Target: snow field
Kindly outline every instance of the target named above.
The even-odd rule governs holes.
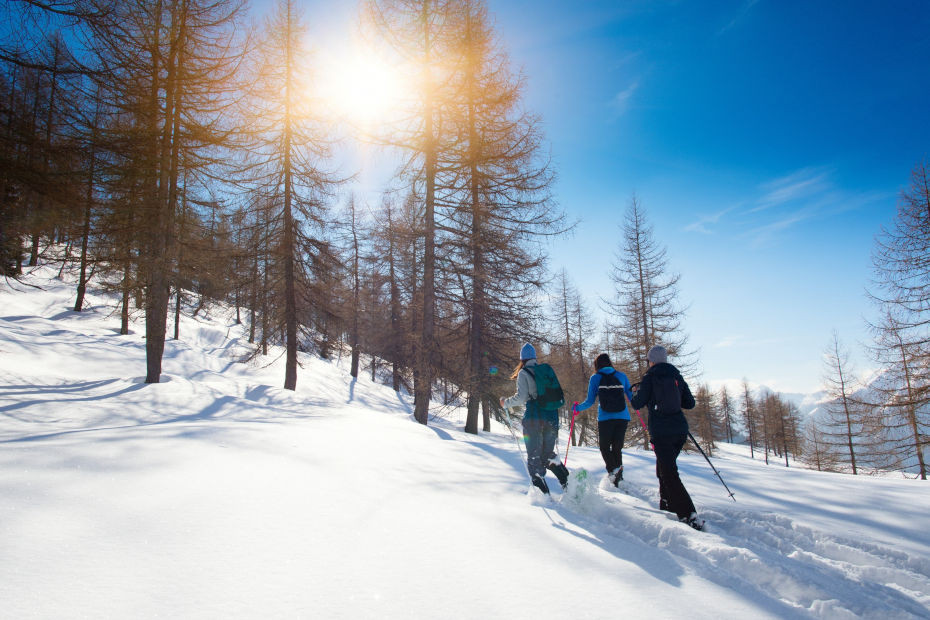
[[[930,498],[922,481],[843,476],[761,464],[726,446],[713,460],[739,501],[731,501],[699,454],[680,457],[682,476],[708,526],[699,533],[658,510],[652,454],[627,449],[621,491],[607,485],[596,448],[571,448],[568,468],[589,470],[588,483],[563,495],[551,475],[552,499],[529,488],[521,453],[504,426],[476,436],[463,433],[459,411],[424,427],[413,422],[408,398],[361,377],[353,382],[344,364],[304,356],[295,393],[282,390],[282,360],[275,357],[245,364],[244,327],[233,325],[231,313],[217,310],[182,323],[180,341],[167,341],[163,384],[145,385],[143,327],[119,337],[110,299],[91,294],[89,311],[69,312],[74,287],[41,267],[28,277],[41,291],[8,282],[0,288],[0,617],[19,618],[259,618],[411,618],[680,616],[695,618],[930,618],[930,535],[926,527]]]

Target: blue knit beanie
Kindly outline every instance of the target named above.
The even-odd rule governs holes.
[[[525,343],[522,347],[520,353],[520,359],[523,360],[536,359],[536,352],[534,347],[530,343]]]

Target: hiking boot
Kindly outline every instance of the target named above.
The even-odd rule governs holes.
[[[532,484],[539,489],[543,493],[548,495],[550,492],[549,488],[544,478],[543,478],[537,474],[532,477]]]
[[[558,462],[554,463],[550,462],[548,469],[554,473],[558,480],[563,490],[567,488],[567,484],[569,476],[569,472],[564,464]]]
[[[698,531],[702,531],[705,523],[705,520],[699,519],[697,513],[692,513],[687,517],[679,518],[679,521],[685,523],[694,529]]]
[[[618,487],[619,481],[623,480],[623,467],[621,466],[616,468],[609,473],[609,480],[613,486]]]

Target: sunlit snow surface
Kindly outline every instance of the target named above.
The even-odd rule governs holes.
[[[465,435],[461,410],[439,407],[427,428],[412,421],[410,399],[370,380],[369,370],[352,382],[346,360],[326,361],[304,355],[295,393],[284,391],[281,351],[245,364],[247,330],[225,309],[183,318],[180,341],[167,340],[162,384],[145,384],[144,326],[139,315],[130,335],[120,336],[115,300],[92,290],[85,312],[73,313],[74,283],[55,279],[58,269],[38,268],[21,283],[0,283],[0,617],[5,618],[645,618],[930,618],[930,487],[923,481],[820,473],[751,459],[742,446],[722,446],[713,459],[738,501],[732,502],[700,454],[685,454],[679,460],[682,476],[708,526],[698,533],[658,510],[653,457],[638,449],[624,451],[625,479],[619,490],[607,485],[597,448],[571,448],[568,466],[590,471],[587,484],[563,494],[551,475],[552,499],[530,489],[518,447],[505,427],[495,424],[491,434]]]

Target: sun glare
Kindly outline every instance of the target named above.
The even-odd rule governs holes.
[[[338,57],[329,58],[320,69],[316,89],[333,115],[365,128],[389,122],[399,110],[407,92],[403,74],[399,69],[384,62],[373,52],[362,49],[354,49]]]

